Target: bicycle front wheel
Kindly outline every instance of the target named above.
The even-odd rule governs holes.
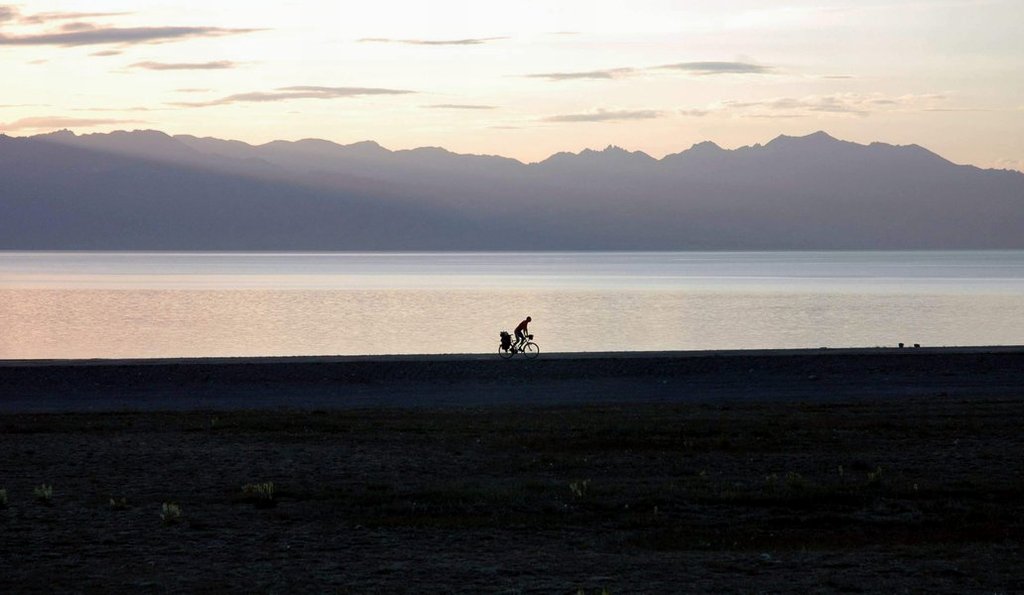
[[[523,352],[524,356],[528,359],[533,359],[539,356],[540,351],[539,346],[535,343],[530,342],[525,345]]]
[[[512,357],[515,353],[510,349],[506,350],[499,346],[498,351],[498,355],[503,359],[508,359]]]

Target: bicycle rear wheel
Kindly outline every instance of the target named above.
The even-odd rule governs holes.
[[[540,351],[539,347],[536,343],[530,342],[524,346],[523,352],[524,356],[528,359],[533,359],[539,356]]]
[[[504,349],[499,345],[498,351],[498,355],[503,359],[507,359],[511,358],[514,354],[513,350],[508,350]]]

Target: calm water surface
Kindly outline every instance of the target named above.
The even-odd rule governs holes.
[[[663,350],[870,346],[920,343],[924,345],[1024,344],[1024,251],[995,252],[540,253],[306,254],[48,253],[0,252],[0,359],[494,352],[499,329],[510,329],[527,314],[535,318],[531,328],[544,351]]]

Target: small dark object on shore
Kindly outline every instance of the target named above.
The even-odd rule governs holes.
[[[899,348],[904,348],[904,343],[900,342],[898,345]]]
[[[920,348],[920,344],[919,343],[915,343],[914,346],[916,348]]]

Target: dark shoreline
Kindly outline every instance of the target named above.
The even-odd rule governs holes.
[[[1024,458],[1024,401],[1019,391],[1003,397],[961,399],[948,397],[865,398],[849,403],[767,402],[403,409],[33,414],[0,414],[1,485],[9,502],[0,508],[0,592],[177,592],[502,593],[858,592],[1003,593],[1024,591]],[[276,486],[272,503],[254,498],[242,486],[266,482]],[[164,524],[159,514],[169,501],[178,504],[182,516]],[[52,486],[52,499],[41,503],[32,492],[41,484]]]
[[[1024,349],[1015,348],[824,350],[777,352],[554,355],[529,362],[485,356],[90,362],[0,362],[0,485],[8,500],[0,509],[0,592],[473,592],[515,593],[844,592],[1016,592],[1024,590],[1024,432]],[[273,503],[256,499],[243,485],[274,483]],[[179,504],[182,517],[162,523],[163,503]],[[52,500],[40,501],[34,490],[52,485]]]
[[[1017,394],[1024,385],[1024,346],[998,347],[887,348],[679,352],[545,354],[535,361],[501,360],[492,354],[394,356],[163,359],[155,360],[0,360],[0,413],[30,412],[291,409],[409,408],[578,405],[608,403],[680,403],[780,401],[838,402],[865,398],[942,396],[981,397]]]

